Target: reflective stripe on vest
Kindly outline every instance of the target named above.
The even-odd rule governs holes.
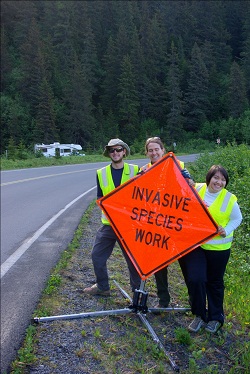
[[[115,189],[115,187],[112,176],[111,169],[111,165],[110,165],[98,170],[97,171],[98,178],[103,195],[104,196]],[[122,184],[130,179],[135,176],[138,172],[140,168],[136,165],[125,163],[124,162],[124,166],[121,180],[121,184]],[[103,224],[110,225],[110,224],[103,211],[102,210],[102,215],[101,219]]]
[[[152,165],[152,163],[149,163],[145,165],[140,168],[140,171],[144,171],[151,167]],[[184,162],[183,162],[179,160],[177,160],[181,168],[184,169]]]
[[[236,196],[231,193],[225,189],[223,189],[208,209],[210,213],[218,225],[225,227],[229,220],[230,215],[234,204],[237,200]],[[201,246],[202,248],[210,250],[223,250],[228,249],[231,247],[233,239],[233,230],[228,236],[224,238],[219,235],[213,238],[209,241],[202,245]],[[204,183],[196,185],[195,187],[199,194],[203,201],[205,196],[207,187],[208,186]]]
[[[203,247],[203,244],[202,247],[203,249],[205,245],[206,246],[209,245],[213,245],[224,244],[231,243],[233,241],[233,237],[230,233],[231,236],[227,236],[226,238],[219,237],[222,239],[217,239],[216,241],[216,238],[212,239],[213,240],[208,241]],[[215,249],[219,249],[217,248],[212,248]],[[224,248],[222,249],[226,249],[228,248]],[[209,249],[207,248],[205,248],[205,249]]]
[[[153,164],[149,163],[145,165],[140,168],[140,171],[144,171],[151,167],[152,165]]]

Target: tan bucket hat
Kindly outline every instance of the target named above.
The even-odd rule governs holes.
[[[120,139],[118,138],[114,139],[111,139],[105,147],[104,150],[103,155],[106,157],[110,157],[108,151],[108,149],[109,147],[118,146],[118,145],[123,147],[126,151],[126,155],[127,157],[130,153],[130,149],[128,145]]]

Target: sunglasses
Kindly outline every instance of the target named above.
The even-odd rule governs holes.
[[[118,152],[119,153],[123,151],[125,149],[122,147],[120,148],[111,148],[109,149],[109,153],[111,153],[111,154],[115,152]]]

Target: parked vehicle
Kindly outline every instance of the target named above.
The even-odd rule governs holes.
[[[46,157],[52,157],[56,156],[56,153],[61,156],[69,156],[74,155],[85,156],[85,154],[78,152],[82,150],[82,149],[81,145],[75,144],[61,144],[58,142],[54,142],[56,143],[48,144],[35,144],[34,149],[35,152],[42,152],[42,154]]]

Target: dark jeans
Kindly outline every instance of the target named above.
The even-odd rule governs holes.
[[[102,225],[98,231],[96,236],[94,245],[92,251],[92,260],[96,277],[96,281],[99,289],[102,290],[109,290],[109,280],[107,266],[107,261],[111,255],[117,240],[122,250],[124,256],[127,263],[130,275],[130,284],[133,291],[140,288],[141,279],[137,271],[126,252],[121,245],[115,233],[110,225]]]
[[[168,289],[168,267],[165,267],[154,274],[155,276],[156,283],[157,287],[157,293],[159,300],[159,304],[163,307],[168,307],[170,301],[170,297]]]
[[[179,261],[188,290],[192,313],[197,316],[199,316],[206,322],[214,320],[224,323],[224,313],[223,309],[224,291],[224,275],[230,254],[230,249],[226,250],[205,250],[199,247],[179,259]]]

